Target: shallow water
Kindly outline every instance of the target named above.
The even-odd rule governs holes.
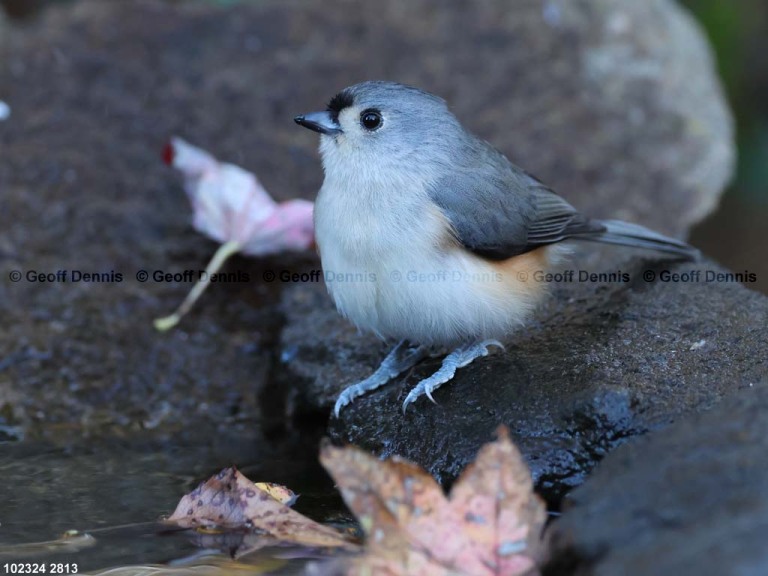
[[[225,434],[188,433],[182,437],[145,440],[100,440],[71,447],[32,442],[4,445],[0,450],[0,480],[4,487],[0,505],[0,567],[7,562],[53,562],[76,563],[80,572],[130,565],[185,563],[202,555],[208,561],[229,556],[215,547],[235,547],[241,535],[216,535],[203,538],[193,532],[169,529],[156,521],[171,513],[182,496],[219,469],[235,464],[251,480],[280,482],[301,495],[294,508],[314,519],[344,525],[349,519],[330,479],[316,461],[318,435],[311,433],[287,435],[291,439],[271,446],[259,432],[250,431],[245,427]],[[271,558],[278,561],[274,568],[282,566],[280,572],[297,570],[306,562],[301,557],[316,555],[310,551],[284,548],[267,548],[249,557],[248,562],[262,565]],[[53,542],[70,529],[92,536],[82,547],[77,546],[84,538],[69,540],[71,548]],[[284,556],[297,557],[284,562]]]

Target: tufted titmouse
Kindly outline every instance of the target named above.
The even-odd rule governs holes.
[[[369,81],[346,88],[332,98],[325,111],[296,116],[295,122],[321,134],[320,147],[325,177],[315,205],[316,239],[328,288],[339,311],[361,329],[372,330],[381,337],[400,341],[372,376],[345,389],[336,402],[335,413],[361,395],[379,387],[416,364],[436,347],[452,348],[437,372],[420,382],[405,398],[403,410],[422,395],[428,396],[454,376],[456,370],[487,354],[490,346],[502,347],[499,340],[525,321],[546,291],[546,283],[535,280],[558,260],[564,240],[587,240],[655,250],[693,259],[699,252],[682,242],[628,222],[589,219],[531,175],[518,168],[492,146],[465,130],[440,98],[421,90],[391,82]]]

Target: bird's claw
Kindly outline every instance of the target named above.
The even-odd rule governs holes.
[[[453,378],[457,369],[467,366],[479,357],[488,355],[491,347],[497,347],[505,351],[504,345],[499,340],[486,340],[479,343],[459,347],[448,355],[444,360],[440,369],[429,377],[419,382],[415,388],[407,395],[402,407],[403,415],[407,410],[408,406],[416,401],[419,397],[425,396],[437,406],[437,402],[433,396],[433,392]]]
[[[409,346],[407,341],[403,340],[388,354],[379,367],[372,375],[360,382],[347,387],[339,396],[334,406],[334,414],[338,419],[341,409],[350,404],[357,398],[384,385],[393,378],[412,367],[428,354],[428,349],[422,346],[414,347]]]
[[[353,387],[349,387],[342,392],[339,396],[334,406],[334,414],[337,419],[340,414],[341,409],[350,404],[353,400],[362,394],[355,394],[356,391]]]
[[[401,342],[385,359],[377,371],[367,379],[346,388],[339,396],[334,406],[334,414],[338,418],[342,409],[353,402],[357,398],[383,385],[391,379],[414,365],[424,357],[428,355],[428,351],[423,347],[412,349],[407,348],[405,342]],[[413,404],[420,396],[426,396],[433,404],[438,405],[432,393],[453,378],[457,369],[466,366],[479,357],[488,355],[491,347],[497,347],[505,351],[504,345],[497,340],[486,340],[479,343],[461,346],[446,356],[439,370],[427,378],[419,382],[415,388],[410,391],[403,403],[402,410],[404,415],[409,405]]]

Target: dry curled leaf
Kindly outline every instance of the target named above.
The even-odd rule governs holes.
[[[347,571],[350,575],[364,572],[398,575],[445,575],[449,574],[522,576],[536,574],[544,553],[541,536],[546,517],[545,505],[534,493],[530,474],[517,448],[513,445],[505,428],[500,428],[498,440],[482,448],[475,462],[464,471],[447,498],[435,480],[418,466],[398,458],[382,461],[354,447],[341,448],[325,445],[321,451],[321,461],[336,481],[346,503],[359,520],[367,536],[366,553],[354,561]]]
[[[266,492],[276,500],[288,506],[292,506],[296,501],[298,497],[292,490],[280,484],[265,482],[259,482],[253,484],[262,491]]]
[[[209,153],[192,145],[180,138],[173,137],[164,151],[164,160],[182,173],[185,179],[185,189],[193,209],[193,225],[197,230],[222,244],[233,242],[239,244],[241,252],[247,255],[261,256],[288,251],[306,250],[314,241],[313,202],[297,199],[278,203],[269,194],[254,174],[230,163],[220,162]]]
[[[154,321],[156,329],[163,331],[173,328],[191,308],[229,257],[238,252],[254,256],[262,256],[289,251],[304,251],[314,243],[313,202],[297,199],[278,203],[268,193],[254,174],[232,164],[220,162],[209,153],[174,136],[164,150],[163,156],[166,163],[179,170],[185,178],[185,189],[193,209],[193,225],[200,232],[221,243],[202,276],[176,311],[168,316]]]
[[[278,500],[270,492],[263,490],[234,468],[227,468],[200,485],[190,493],[182,498],[174,512],[167,520],[185,528],[216,528],[258,530],[271,536],[279,541],[315,547],[351,547],[349,541],[336,530],[318,523],[293,510],[279,499],[287,497],[287,492],[279,491]]]

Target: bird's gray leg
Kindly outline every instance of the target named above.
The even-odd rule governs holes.
[[[406,344],[406,340],[401,340],[384,359],[379,367],[371,376],[360,382],[349,386],[339,396],[335,404],[334,411],[337,418],[341,409],[360,396],[376,389],[385,384],[394,377],[411,368],[421,360],[428,355],[428,348],[424,346],[411,347]]]
[[[432,402],[436,403],[431,393],[453,378],[457,369],[466,366],[479,357],[486,356],[489,352],[489,347],[494,346],[504,349],[503,345],[498,340],[486,340],[482,342],[461,346],[452,352],[444,359],[440,369],[431,376],[419,382],[417,386],[409,393],[403,404],[403,414],[408,406],[425,394]]]

